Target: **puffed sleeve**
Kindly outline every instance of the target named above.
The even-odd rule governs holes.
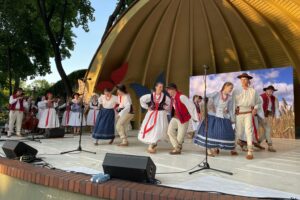
[[[190,101],[185,95],[181,95],[180,97],[180,101],[185,105],[188,110],[189,113],[194,121],[198,121],[199,120],[198,118],[198,114],[196,108],[196,107],[193,102]]]
[[[143,95],[140,99],[140,104],[142,108],[147,109],[149,108],[148,104],[151,100],[151,94],[145,94],[147,95]]]

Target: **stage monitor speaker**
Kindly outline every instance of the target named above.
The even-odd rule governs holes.
[[[47,138],[60,138],[64,137],[65,133],[65,132],[64,128],[54,128],[52,129],[45,129],[44,137]]]
[[[144,182],[148,183],[154,180],[155,179],[156,167],[154,163],[150,157],[142,156],[127,155],[119,154],[115,154],[107,153],[103,162],[103,167],[104,173],[108,174],[113,178],[123,179],[126,180],[138,182]]]
[[[38,152],[37,150],[30,146],[22,142],[13,140],[8,140],[3,144],[2,148],[7,158],[13,159],[19,157],[24,156],[22,155],[27,155],[36,156]]]

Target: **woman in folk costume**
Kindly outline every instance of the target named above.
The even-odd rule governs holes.
[[[93,132],[93,129],[95,125],[97,117],[99,111],[99,107],[98,96],[97,94],[94,94],[91,98],[89,105],[89,111],[87,117],[87,126],[90,126],[91,128],[91,132]]]
[[[74,134],[78,134],[80,133],[80,129],[81,125],[83,126],[87,125],[86,124],[85,116],[82,113],[83,106],[82,105],[82,99],[80,98],[78,93],[74,93],[73,96],[71,108],[71,113],[70,117],[69,126],[72,126],[74,130]],[[83,117],[82,121],[81,118],[81,117]]]
[[[69,123],[71,114],[71,108],[72,100],[71,98],[67,98],[66,103],[65,103],[58,108],[62,109],[65,108],[65,110],[63,114],[61,125],[64,127],[65,127],[65,131],[68,132]]]
[[[196,131],[198,130],[202,116],[201,115],[201,110],[200,106],[203,98],[201,97],[203,96],[195,95],[193,97],[193,102],[196,108],[196,109],[198,116],[199,121],[195,121],[191,119],[190,118],[189,124],[188,131],[187,129],[188,137],[188,138],[193,139]]]
[[[59,121],[58,114],[57,116],[56,108],[58,105],[53,98],[53,94],[50,92],[48,92],[46,96],[46,100],[45,100],[41,102],[41,106],[45,108],[41,115],[38,126],[38,128],[45,129],[56,128],[60,126]]]
[[[149,146],[147,151],[150,153],[156,153],[157,143],[161,140],[167,137],[168,122],[167,115],[167,111],[170,106],[170,98],[163,93],[163,83],[157,83],[155,87],[155,93],[145,95],[140,98],[140,103],[143,108],[148,110],[148,111],[143,121],[140,132],[139,131],[138,139],[144,143],[148,144]]]
[[[44,102],[46,99],[46,98],[47,97],[43,96],[38,100],[37,101],[37,106],[38,108],[37,119],[41,120],[40,119],[43,112],[46,108]]]
[[[216,92],[206,96],[209,98],[207,108],[208,106],[208,111],[207,144],[208,152],[207,152],[209,156],[214,156],[219,153],[219,149],[231,150],[231,155],[237,155],[237,152],[235,150],[235,134],[232,125],[233,112],[232,105],[232,99],[230,95],[233,89],[233,84],[230,82],[225,82],[220,92]],[[203,147],[206,147],[206,124],[204,119],[197,134],[194,139],[194,143]]]
[[[99,104],[100,110],[96,119],[96,121],[92,136],[92,137],[97,140],[95,141],[95,145],[98,145],[98,141],[99,139],[106,140],[110,140],[109,144],[112,144],[115,138],[115,108],[118,103],[118,99],[116,95],[112,95],[111,90],[107,88],[107,89],[104,90],[104,95],[101,95],[98,100]]]
[[[125,85],[119,84],[118,86],[117,84],[118,101],[117,114],[117,118],[116,129],[121,139],[121,143],[117,146],[128,146],[127,131],[127,129],[131,120],[132,120],[134,116],[133,111],[132,103],[130,95],[128,93]]]

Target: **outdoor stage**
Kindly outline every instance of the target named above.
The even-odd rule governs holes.
[[[157,173],[156,178],[162,182],[162,185],[178,188],[197,191],[213,191],[235,195],[259,197],[280,197],[289,198],[294,197],[300,199],[300,140],[274,139],[274,146],[278,152],[272,153],[265,151],[254,152],[255,159],[251,161],[245,159],[245,152],[241,152],[238,148],[239,156],[235,157],[230,156],[228,152],[221,151],[220,155],[213,158],[209,157],[209,162],[211,167],[232,172],[233,176],[223,174],[210,171],[205,171],[191,175],[187,173],[167,174],[159,174],[163,173],[183,171],[191,169],[204,159],[204,151],[193,144],[191,139],[186,139],[184,145],[182,155],[173,156],[169,155],[170,144],[165,142],[159,143],[157,154],[150,155],[157,167]],[[38,156],[42,158],[56,168],[60,169],[96,173],[92,170],[102,171],[102,162],[106,153],[116,153],[149,156],[146,150],[146,145],[141,143],[133,136],[129,138],[130,147],[118,147],[119,138],[116,138],[115,144],[111,145],[104,143],[98,146],[94,146],[90,136],[86,133],[83,137],[82,146],[85,150],[96,151],[97,155],[86,153],[58,155],[61,151],[76,149],[78,145],[78,136],[74,137],[67,134],[65,138],[42,140],[42,143],[32,142],[25,142],[39,151]],[[130,135],[136,135],[135,130]],[[1,154],[4,154],[1,148]]]

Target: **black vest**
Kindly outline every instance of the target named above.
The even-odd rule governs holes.
[[[156,107],[154,99],[153,92],[151,95],[151,100],[148,104],[149,108],[151,108],[151,110],[155,110]],[[159,112],[160,110],[164,110],[164,105],[166,105],[165,103],[166,99],[166,95],[164,93],[163,96],[164,94],[163,98],[158,107]]]

